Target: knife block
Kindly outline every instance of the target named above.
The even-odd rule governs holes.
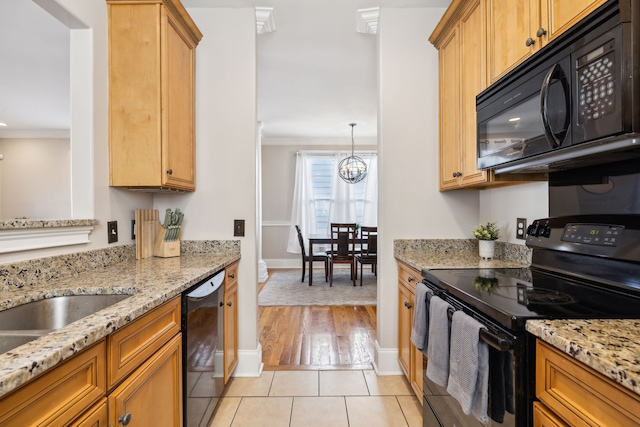
[[[158,225],[158,230],[156,236],[154,247],[153,255],[156,257],[168,258],[171,257],[180,257],[180,234],[175,241],[164,241],[166,230],[160,225]]]

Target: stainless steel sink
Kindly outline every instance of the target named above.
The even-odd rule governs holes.
[[[97,295],[83,295],[61,296],[32,302],[5,310],[0,312],[0,336],[5,331],[44,331],[40,334],[56,329],[61,328],[71,323],[119,302],[131,296],[127,295],[101,294]]]
[[[42,335],[40,334],[16,333],[0,332],[0,354],[4,353],[38,338]]]

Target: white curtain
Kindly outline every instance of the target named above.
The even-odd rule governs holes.
[[[305,240],[304,245],[308,244],[306,237],[309,234],[317,234],[315,211],[315,204],[311,174],[311,161],[309,153],[299,152],[296,158],[296,168],[290,228],[288,243],[287,252],[300,254],[301,250],[296,232],[295,225],[300,227]]]
[[[366,182],[366,186],[363,211],[362,225],[367,226],[377,226],[378,212],[378,161],[377,156],[375,153],[370,156],[368,163],[368,177]]]

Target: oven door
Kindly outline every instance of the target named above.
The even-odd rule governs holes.
[[[472,415],[465,415],[458,401],[447,393],[446,389],[434,383],[427,378],[425,369],[423,376],[423,391],[424,395],[423,422],[423,427],[432,427],[436,426],[447,427],[454,426],[458,427],[469,426],[491,426],[514,427],[520,425],[516,421],[516,392],[516,360],[513,349],[505,352],[490,348],[489,402],[488,407],[489,422],[483,425]]]

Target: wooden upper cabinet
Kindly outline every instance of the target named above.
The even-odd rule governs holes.
[[[202,35],[191,19],[179,0],[107,0],[109,19],[109,118],[110,186],[155,190],[172,190],[195,191],[195,49]]]
[[[504,0],[488,0],[488,34],[489,79],[492,84],[516,66],[563,33],[598,7],[606,2],[606,0],[526,0],[522,1]]]

